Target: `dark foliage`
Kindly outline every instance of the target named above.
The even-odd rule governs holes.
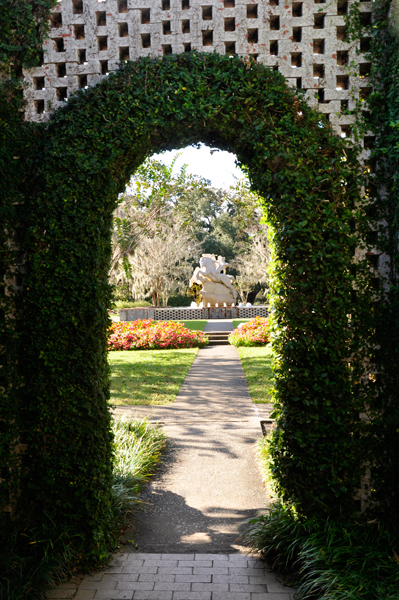
[[[321,520],[317,518],[299,518],[295,511],[278,503],[272,507],[269,514],[252,521],[248,536],[249,543],[256,549],[261,551],[264,557],[273,568],[282,573],[287,583],[297,586],[296,598],[304,600],[377,600],[396,599],[399,585],[399,557],[396,552],[399,542],[399,534],[395,527],[384,525],[376,520],[349,523],[345,520]]]
[[[112,469],[112,440],[108,407],[108,375],[106,340],[111,293],[108,281],[111,221],[118,196],[137,167],[152,153],[202,142],[235,153],[248,170],[253,189],[263,197],[263,209],[272,231],[275,268],[272,280],[273,300],[273,342],[275,350],[277,428],[271,446],[274,473],[282,496],[291,500],[302,514],[351,514],[362,471],[362,426],[356,417],[367,398],[358,382],[362,374],[362,358],[369,347],[368,330],[369,295],[365,281],[360,279],[356,298],[352,292],[354,277],[351,267],[354,248],[360,243],[351,225],[360,210],[357,151],[346,146],[319,114],[309,108],[303,96],[288,87],[280,73],[240,58],[192,52],[157,60],[143,59],[125,64],[94,88],[77,92],[46,126],[19,125],[10,121],[2,123],[7,151],[3,158],[6,169],[18,155],[22,161],[9,172],[10,185],[3,190],[5,213],[9,214],[10,228],[3,231],[4,265],[14,264],[6,241],[10,231],[18,231],[17,251],[25,253],[24,287],[17,302],[15,327],[10,326],[11,337],[17,332],[17,343],[9,342],[17,359],[4,381],[6,394],[0,408],[7,435],[0,456],[10,475],[1,483],[4,504],[13,479],[21,493],[12,497],[15,522],[40,522],[44,510],[62,532],[66,532],[87,565],[103,560],[112,541],[114,524],[111,493]],[[10,447],[20,433],[28,447],[23,460],[11,462]],[[15,391],[14,381],[21,381],[23,386]],[[15,197],[21,198],[21,205],[14,205]]]
[[[399,252],[398,241],[399,219],[398,213],[399,193],[398,167],[399,161],[399,39],[397,30],[387,24],[388,12],[390,3],[385,1],[377,2],[371,49],[373,72],[374,91],[369,100],[372,121],[367,126],[376,133],[376,143],[371,152],[370,162],[374,171],[369,183],[371,195],[376,209],[372,217],[378,224],[378,250],[389,257],[387,275],[384,283],[388,292],[380,301],[376,315],[376,350],[373,358],[377,365],[376,391],[378,398],[379,415],[374,421],[370,438],[373,454],[371,488],[378,512],[383,519],[399,520],[399,382]]]
[[[399,180],[398,175],[399,153],[399,51],[398,18],[396,6],[389,0],[379,0],[373,3],[373,23],[363,27],[361,19],[361,3],[357,2],[352,5],[348,18],[348,28],[353,42],[361,38],[370,38],[370,48],[363,57],[371,62],[371,73],[367,84],[373,88],[367,102],[359,102],[356,111],[358,137],[369,136],[371,131],[376,135],[365,170],[365,185],[369,203],[367,225],[373,238],[374,261],[369,264],[374,275],[379,267],[378,278],[379,288],[373,292],[375,327],[372,352],[369,357],[375,376],[369,381],[370,393],[373,397],[374,413],[369,430],[367,459],[370,466],[367,491],[372,501],[368,508],[369,512],[381,519],[398,522],[399,516],[399,367],[399,262],[398,229]]]
[[[42,49],[42,44],[49,27],[49,12],[57,4],[57,0],[37,0],[33,1],[13,0],[0,0],[1,27],[0,32],[0,71],[18,73],[21,67],[29,68],[40,64]]]
[[[108,390],[105,342],[110,293],[107,282],[110,224],[116,198],[135,168],[152,152],[201,141],[235,152],[248,168],[253,187],[263,195],[265,212],[274,232],[274,249],[276,258],[274,314],[275,334],[274,343],[280,357],[276,365],[278,430],[274,441],[275,473],[283,491],[305,510],[330,509],[351,500],[360,475],[353,433],[353,395],[347,363],[353,335],[346,316],[356,311],[351,302],[352,276],[349,268],[356,239],[348,226],[358,194],[356,157],[308,105],[287,86],[282,76],[268,69],[225,56],[192,54],[155,61],[145,59],[128,64],[97,86],[76,94],[42,131],[28,166],[35,189],[27,204],[26,243],[28,263],[24,297],[24,351],[20,361],[27,380],[23,394],[30,426],[28,437],[31,459],[22,481],[22,498],[35,496],[37,503],[63,515],[73,529],[94,532],[107,522],[110,449],[106,403]]]

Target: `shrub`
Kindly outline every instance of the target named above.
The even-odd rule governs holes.
[[[208,344],[208,337],[199,331],[192,331],[188,329],[179,321],[164,321],[154,322],[150,319],[146,320],[138,320],[130,322],[125,322],[113,323],[110,327],[110,332],[108,340],[108,350],[135,350],[179,348],[204,347]]]
[[[152,303],[149,302],[145,300],[140,300],[136,301],[130,300],[115,300],[113,303],[112,308],[118,310],[128,308],[134,308],[139,307],[137,308],[146,307],[153,307]]]
[[[192,298],[185,295],[174,295],[169,297],[167,304],[167,306],[175,307],[190,306],[191,303],[193,299]]]
[[[228,336],[229,343],[235,346],[263,346],[270,342],[270,338],[268,318],[257,317],[246,323],[240,325]]]

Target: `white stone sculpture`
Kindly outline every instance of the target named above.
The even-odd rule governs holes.
[[[201,294],[203,303],[213,306],[227,304],[225,305],[230,306],[236,302],[237,292],[233,285],[234,277],[223,272],[229,265],[221,255],[216,259],[215,255],[209,254],[203,254],[200,260],[200,266],[195,269],[190,281],[190,286],[195,283],[202,284]]]

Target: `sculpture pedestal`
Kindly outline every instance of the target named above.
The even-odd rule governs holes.
[[[201,291],[202,300],[205,306],[209,303],[213,307],[218,303],[219,307],[224,305],[231,306],[231,304],[235,303],[235,299],[232,294],[229,293],[229,289],[225,285],[218,283],[205,282]]]

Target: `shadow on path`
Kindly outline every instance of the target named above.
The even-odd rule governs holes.
[[[148,507],[137,515],[136,529],[127,532],[126,540],[133,539],[140,552],[238,552],[244,550],[244,543],[240,538],[247,525],[247,520],[264,511],[268,503],[254,455],[254,443],[261,435],[259,426],[254,419],[249,422],[219,422],[172,425],[166,427],[170,442],[164,466],[157,477],[147,487],[143,497]],[[134,546],[125,548],[127,552],[134,551]]]
[[[139,552],[163,552],[173,553],[177,552],[214,553],[236,553],[243,549],[244,545],[243,541],[239,538],[245,531],[248,519],[254,516],[258,511],[251,510],[224,508],[223,501],[218,505],[208,506],[206,510],[199,510],[189,505],[183,496],[174,492],[155,488],[148,493],[145,498],[146,502],[151,502],[148,507],[139,517],[139,521],[135,529],[125,533],[125,541],[131,540],[132,536]],[[129,543],[125,548],[125,552],[129,552]],[[136,549],[132,545],[131,552]]]

